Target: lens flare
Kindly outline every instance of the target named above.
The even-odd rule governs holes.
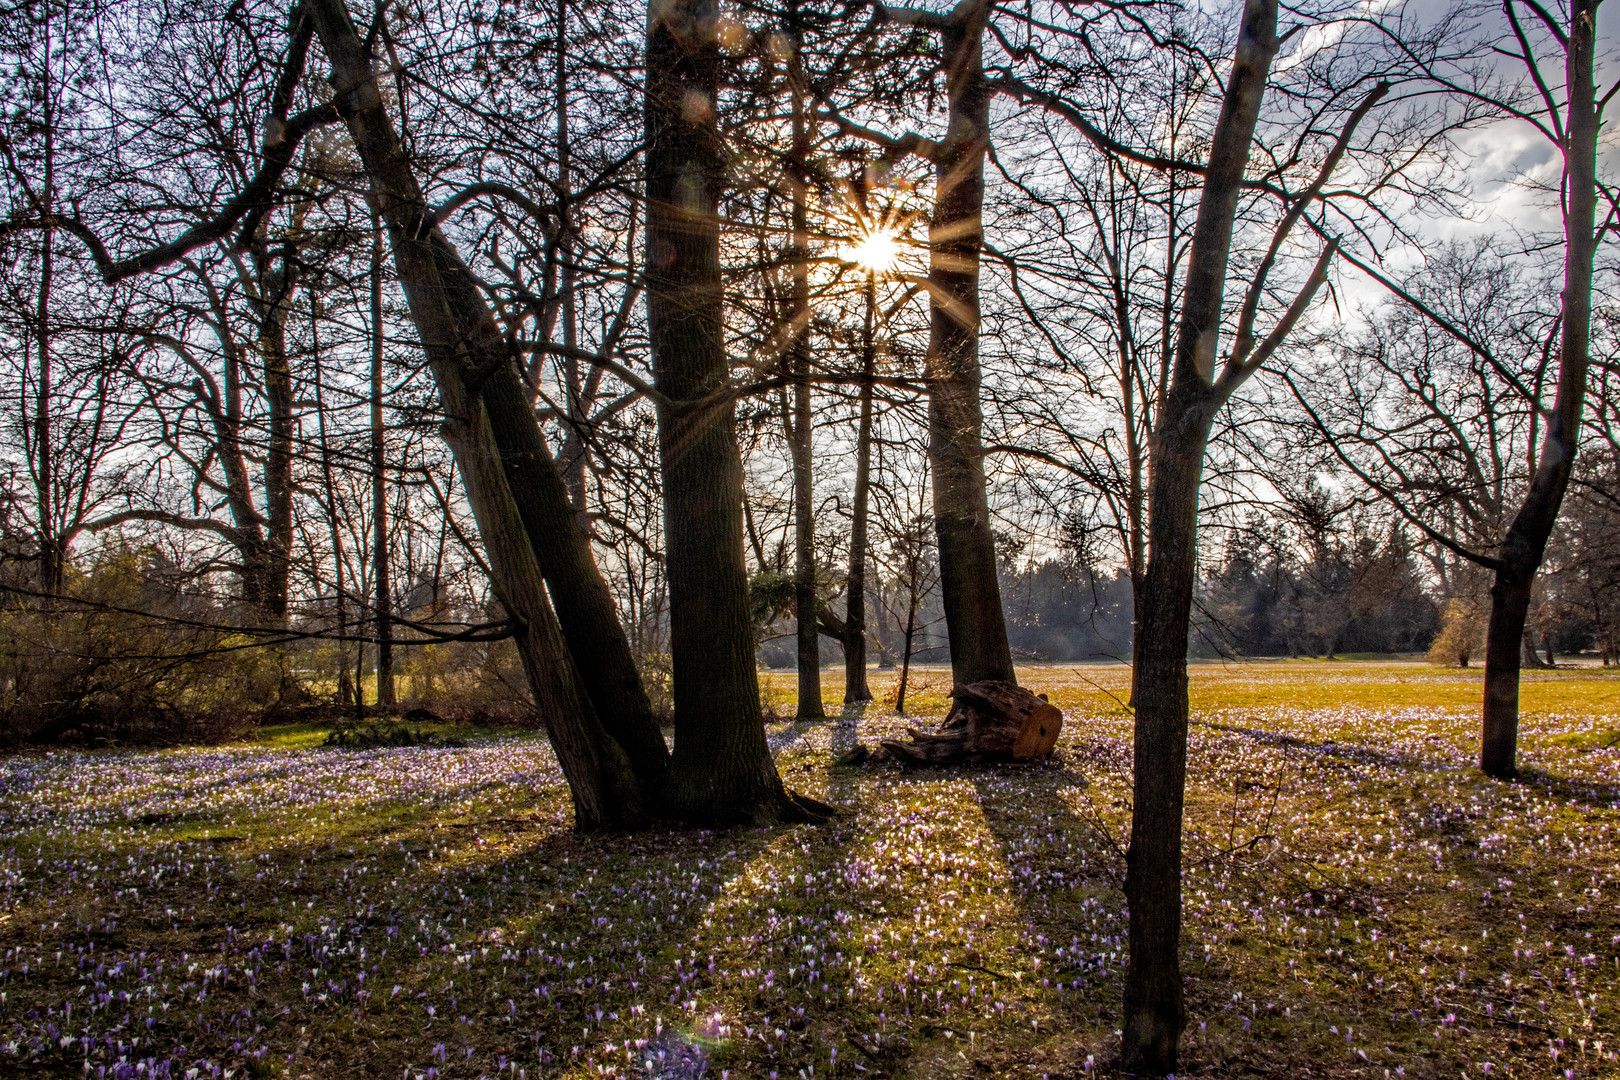
[[[883,272],[893,269],[898,259],[900,246],[898,238],[894,233],[879,229],[868,232],[857,241],[845,247],[843,253],[845,258],[870,271]]]

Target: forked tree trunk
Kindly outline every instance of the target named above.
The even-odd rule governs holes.
[[[1521,647],[1533,585],[1568,485],[1576,454],[1590,357],[1591,298],[1595,249],[1597,114],[1594,75],[1596,0],[1571,0],[1566,52],[1567,119],[1565,125],[1565,208],[1566,264],[1562,300],[1559,372],[1555,398],[1529,490],[1498,551],[1486,645],[1480,769],[1492,777],[1508,778],[1516,774]]]
[[[935,158],[936,192],[930,239],[931,332],[927,366],[929,444],[942,593],[955,684],[991,679],[1016,682],[1000,595],[985,476],[978,343],[980,315],[979,278],[983,231],[984,163],[989,144],[989,88],[983,68],[983,37],[988,4],[977,4],[940,30],[948,98],[948,133]]]
[[[529,681],[572,791],[578,828],[621,827],[640,823],[645,809],[636,775],[622,748],[604,729],[579,681],[557,625],[531,543],[506,477],[484,405],[475,389],[480,381],[512,367],[511,355],[490,311],[453,249],[431,222],[431,213],[386,110],[371,61],[342,0],[306,0],[305,8],[333,65],[332,83],[357,150],[372,182],[371,196],[388,229],[398,273],[439,391],[445,419],[444,433],[454,452],[494,575],[493,585],[518,626],[517,642]]]
[[[442,426],[472,504],[498,596],[517,625],[518,652],[572,794],[577,829],[639,825],[646,813],[641,786],[623,749],[601,726],[579,679],[548,600],[540,569],[510,489],[487,415],[475,394],[444,394],[447,418]],[[452,372],[448,382],[459,389],[460,372]]]
[[[638,670],[614,598],[595,561],[590,542],[529,403],[529,395],[514,365],[504,365],[483,384],[482,396],[492,422],[506,476],[552,600],[565,639],[585,689],[604,728],[624,748],[650,801],[655,805],[668,777],[669,753]]]
[[[742,514],[742,472],[725,357],[719,248],[719,201],[727,165],[715,118],[720,60],[717,36],[718,0],[673,0],[651,6],[647,28],[645,108],[647,314],[654,375],[661,396],[659,413],[676,739],[668,794],[676,814],[693,821],[747,822],[781,816],[792,809],[765,741],[748,605]]]
[[[1234,60],[1214,134],[1190,255],[1174,367],[1150,455],[1148,499],[1148,552],[1134,682],[1135,724],[1132,821],[1125,886],[1129,915],[1129,958],[1124,990],[1122,1066],[1127,1072],[1162,1076],[1175,1071],[1186,1012],[1180,968],[1182,830],[1188,723],[1186,652],[1196,566],[1195,531],[1201,472],[1209,431],[1222,400],[1215,387],[1214,372],[1228,260],[1238,196],[1276,44],[1277,0],[1246,0]]]

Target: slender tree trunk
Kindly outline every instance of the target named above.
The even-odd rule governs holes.
[[[867,678],[866,571],[875,362],[875,317],[876,293],[875,274],[869,270],[867,275],[862,347],[862,379],[860,389],[847,594],[847,603],[843,642],[846,673],[844,701],[845,706],[871,701],[872,697]]]
[[[335,610],[339,629],[346,637],[349,625],[348,614],[349,604],[346,583],[346,555],[343,542],[324,394],[324,376],[318,332],[316,295],[311,291],[310,298],[311,357],[313,370],[323,490],[329,537],[332,547]],[[351,674],[346,643],[340,640],[335,643],[338,654],[338,704],[344,708],[358,704],[357,685]],[[356,651],[364,652],[364,643],[359,643]]]
[[[213,423],[217,456],[225,479],[226,503],[234,526],[233,541],[240,563],[239,573],[243,599],[256,620],[265,618],[274,601],[274,557],[264,531],[265,519],[254,504],[251,482],[242,443],[242,362],[240,348],[225,322],[225,312],[219,308],[219,338],[223,355],[223,402],[206,396],[203,401]]]
[[[554,78],[558,152],[559,228],[558,253],[563,344],[571,351],[578,343],[578,320],[573,238],[574,230],[571,202],[571,149],[567,63],[568,0],[556,0],[558,45]],[[567,389],[567,427],[561,449],[560,467],[572,506],[586,532],[590,531],[587,486],[587,468],[590,449],[586,435],[589,406],[579,359],[571,352],[563,359]]]
[[[793,25],[794,51],[789,61],[788,91],[792,98],[791,200],[792,256],[789,328],[792,335],[789,351],[793,381],[793,421],[789,427],[794,485],[795,549],[794,583],[797,656],[797,719],[825,719],[821,682],[815,549],[813,426],[813,388],[811,378],[810,315],[808,250],[809,236],[806,171],[811,136],[806,121],[800,54],[801,36]],[[790,23],[796,16],[796,7],[790,16]]]
[[[1533,584],[1567,489],[1577,448],[1590,358],[1591,297],[1595,248],[1597,110],[1594,77],[1596,0],[1572,0],[1566,55],[1567,118],[1564,154],[1566,258],[1558,384],[1529,489],[1498,550],[1487,633],[1480,768],[1489,776],[1506,779],[1516,774],[1521,649]]]
[[[1196,563],[1195,532],[1200,480],[1208,434],[1221,402],[1213,381],[1227,268],[1237,202],[1272,58],[1276,51],[1277,0],[1246,0],[1233,64],[1213,138],[1191,251],[1171,383],[1164,397],[1150,458],[1148,494],[1148,556],[1134,686],[1135,724],[1132,821],[1125,886],[1129,915],[1129,957],[1124,990],[1122,1066],[1126,1072],[1160,1076],[1176,1071],[1179,1037],[1187,1017],[1180,968],[1182,830],[1188,720],[1186,653]]]
[[[897,693],[896,710],[898,715],[905,716],[905,699],[908,687],[911,662],[913,654],[916,629],[916,618],[920,602],[920,596],[917,584],[917,575],[921,572],[917,560],[910,560],[909,574],[907,620],[904,632],[903,658]]]
[[[386,445],[382,398],[383,390],[384,329],[382,315],[383,238],[381,222],[374,212],[370,299],[371,339],[369,439],[372,509],[373,612],[377,646],[377,704],[384,709],[397,704],[393,657],[389,528],[387,492]]]
[[[646,57],[645,122],[647,316],[654,373],[660,395],[659,418],[676,737],[669,790],[674,808],[688,821],[745,822],[782,815],[789,804],[769,751],[762,722],[747,593],[742,516],[742,472],[732,402],[701,403],[726,388],[719,240],[719,201],[727,164],[715,117],[718,87],[717,0],[669,0],[649,12]]]
[[[979,4],[941,31],[949,104],[948,135],[936,158],[936,197],[930,231],[931,334],[927,365],[929,446],[942,589],[954,680],[957,685],[988,679],[1016,681],[1001,601],[985,477],[978,349],[980,253],[983,239],[984,162],[989,144],[989,88],[983,68],[982,43],[988,4]]]
[[[51,294],[54,279],[53,232],[45,230],[42,237],[40,290],[35,312],[38,369],[35,388],[34,449],[38,559],[40,591],[53,598],[62,592],[65,568],[65,552],[57,534],[55,507],[55,448],[53,444],[53,360],[49,327]]]
[[[623,748],[606,732],[579,680],[555,619],[532,545],[507,479],[484,405],[475,389],[480,379],[506,372],[521,388],[505,341],[477,287],[448,242],[431,222],[431,213],[386,110],[371,61],[342,0],[304,0],[333,68],[332,82],[358,152],[371,179],[376,209],[388,229],[398,273],[440,394],[446,439],[452,447],[489,559],[495,588],[517,625],[517,644],[535,697],[573,794],[576,826],[582,829],[634,825],[643,819],[644,807],[640,785]]]
[[[1125,991],[1124,1064],[1127,1070],[1159,1075],[1175,1071],[1179,1036],[1186,1018],[1179,962],[1181,923],[1181,843],[1188,720],[1186,647],[1196,563],[1194,528],[1205,437],[1194,422],[1191,432],[1173,442],[1163,434],[1155,447],[1150,512],[1150,556],[1145,583],[1134,686],[1135,726],[1133,813],[1126,882],[1130,949]],[[1185,413],[1194,402],[1176,402]]]

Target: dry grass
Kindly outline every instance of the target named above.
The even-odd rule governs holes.
[[[856,723],[772,726],[787,782],[848,809],[828,826],[577,838],[550,750],[532,738],[495,739],[466,749],[320,750],[269,744],[223,750],[23,757],[0,762],[0,1074],[34,1076],[103,1075],[362,1077],[807,1076],[1077,1076],[1106,1071],[1115,1046],[1125,927],[1118,883],[1128,812],[1129,725],[1123,668],[1079,665],[1020,673],[1069,713],[1058,760],[1046,766],[915,773],[835,765],[841,750],[905,726],[879,705]],[[1614,841],[1620,826],[1620,678],[1592,669],[1527,677],[1523,783],[1493,784],[1472,771],[1479,675],[1412,664],[1284,662],[1194,667],[1185,954],[1191,1009],[1183,1076],[1614,1076],[1620,941]],[[938,715],[948,679],[927,669],[911,703]],[[791,716],[792,676],[767,678],[772,704]]]

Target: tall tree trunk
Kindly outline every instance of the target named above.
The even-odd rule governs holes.
[[[56,521],[56,470],[53,424],[53,359],[49,324],[51,316],[50,306],[54,281],[54,230],[46,228],[41,235],[41,275],[35,311],[37,362],[33,426],[33,467],[36,501],[37,556],[40,591],[51,598],[60,595],[64,582],[66,554]],[[51,83],[52,39],[49,6],[44,9],[42,82],[40,100],[43,110],[44,159],[43,208],[47,213],[54,209],[54,126],[56,95]]]
[[[811,375],[808,194],[806,169],[811,136],[806,119],[801,55],[802,37],[796,24],[796,5],[790,11],[790,33],[794,49],[788,63],[788,89],[792,102],[792,138],[790,163],[792,251],[789,330],[792,336],[789,351],[793,382],[793,421],[789,428],[794,486],[795,552],[794,584],[797,656],[797,719],[825,719],[821,682],[815,549],[813,426],[813,389]]]
[[[870,489],[870,476],[875,368],[875,322],[876,292],[875,273],[869,270],[867,276],[862,345],[862,379],[859,392],[859,405],[847,592],[847,603],[843,642],[846,674],[844,701],[845,706],[871,701],[872,697],[867,678],[866,591],[866,568]]]
[[[310,307],[311,351],[324,502],[326,511],[329,538],[332,548],[335,612],[340,634],[347,637],[349,603],[346,582],[346,554],[343,542],[324,394],[324,376],[318,332],[317,297],[312,290],[309,297]],[[348,666],[348,652],[346,642],[340,639],[335,643],[338,655],[338,704],[344,708],[360,704],[357,685]],[[364,652],[364,642],[357,644],[357,651]]]
[[[231,539],[239,557],[242,598],[257,620],[267,618],[274,603],[274,553],[264,533],[265,517],[255,506],[249,472],[242,441],[242,352],[228,325],[223,304],[214,304],[223,359],[223,401],[198,391],[214,427],[216,455],[225,480],[226,502],[234,528]]]
[[[905,716],[905,700],[907,692],[916,631],[916,620],[921,601],[918,579],[920,572],[920,559],[908,558],[908,596],[907,617],[904,633],[903,657],[897,691],[896,710],[898,715]]]
[[[388,709],[397,703],[393,658],[389,529],[387,492],[386,445],[382,398],[383,390],[384,329],[382,315],[383,237],[381,222],[374,212],[372,218],[373,240],[370,288],[371,352],[370,360],[369,439],[372,509],[373,610],[376,638],[377,704]]]
[[[942,590],[954,681],[958,685],[989,679],[1016,681],[1001,601],[984,466],[978,344],[980,313],[979,287],[985,159],[989,144],[989,88],[983,68],[983,35],[989,4],[977,4],[946,24],[941,33],[948,98],[948,134],[936,157],[936,196],[930,230],[931,335],[927,364],[929,446]]]
[[[1200,480],[1208,434],[1221,402],[1214,378],[1224,289],[1237,202],[1271,62],[1276,50],[1277,0],[1246,0],[1233,64],[1213,138],[1190,255],[1173,371],[1150,453],[1148,496],[1148,556],[1134,686],[1135,714],[1132,821],[1125,886],[1129,915],[1129,957],[1124,990],[1122,1067],[1129,1072],[1161,1076],[1176,1071],[1179,1037],[1187,1017],[1180,970],[1182,828],[1188,720],[1186,653],[1196,563],[1195,532]]]
[[[383,101],[369,57],[342,0],[304,0],[334,70],[331,79],[356,148],[372,181],[372,199],[389,232],[397,271],[437,385],[445,417],[444,433],[455,455],[489,560],[498,593],[518,626],[517,643],[534,694],[573,794],[577,828],[636,825],[644,815],[641,787],[623,748],[607,733],[580,683],[556,622],[528,533],[508,484],[488,415],[476,390],[480,380],[506,372],[517,379],[510,351],[476,284],[436,226]]]
[[[292,465],[294,432],[292,375],[286,347],[286,327],[295,274],[295,254],[290,246],[280,254],[280,267],[273,275],[259,308],[258,341],[269,427],[263,470],[265,525],[262,573],[265,589],[261,602],[264,615],[277,625],[287,619],[293,524],[292,495]]]
[[[717,0],[671,0],[650,8],[647,33],[645,105],[646,233],[648,331],[657,388],[663,397],[659,410],[676,738],[669,795],[677,812],[686,819],[738,823],[780,815],[789,806],[763,731],[747,592],[742,519],[742,473],[732,402],[702,403],[727,387],[719,249],[719,200],[727,164],[715,117],[718,86]]]
[[[563,361],[565,366],[567,426],[561,450],[560,466],[569,497],[582,526],[589,532],[589,513],[586,477],[590,446],[586,437],[589,406],[579,359],[572,351],[578,344],[578,320],[573,238],[574,230],[571,195],[571,148],[567,70],[567,30],[568,0],[556,0],[557,50],[554,76],[557,125],[559,212],[557,249],[559,266],[562,333],[563,343],[570,351]]]
[[[42,236],[40,288],[35,312],[38,369],[36,373],[34,431],[34,475],[36,494],[36,518],[40,591],[51,597],[59,595],[64,584],[65,552],[56,528],[55,471],[55,449],[53,441],[53,360],[49,327],[51,294],[54,279],[53,232],[47,229]],[[49,155],[47,155],[47,191],[50,185]]]
[[[1567,114],[1564,146],[1566,263],[1561,316],[1561,343],[1558,381],[1537,464],[1524,500],[1501,543],[1491,593],[1492,603],[1487,632],[1480,768],[1489,776],[1506,779],[1515,775],[1519,717],[1520,651],[1533,585],[1567,488],[1576,455],[1590,356],[1591,298],[1595,249],[1597,115],[1594,74],[1596,0],[1571,0],[1566,57]]]

